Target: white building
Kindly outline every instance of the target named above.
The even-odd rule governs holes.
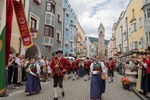
[[[116,31],[116,43],[117,53],[120,53],[118,54],[122,53],[123,49],[123,44],[122,46],[123,42],[122,40],[123,36],[123,23],[124,11],[122,11],[119,18],[117,22]]]
[[[112,50],[111,45],[111,41],[109,41],[108,46],[107,52],[108,54],[108,58],[112,57]]]
[[[150,46],[150,0],[143,0],[143,5],[142,9],[144,13],[144,18],[145,16],[144,21],[144,27],[145,35],[146,39],[142,42],[145,44],[147,45],[145,46]]]
[[[90,37],[86,37],[86,41],[87,51],[87,57],[92,58],[98,53],[98,38]]]

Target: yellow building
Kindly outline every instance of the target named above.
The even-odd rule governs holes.
[[[130,3],[129,3],[125,13],[125,16],[124,16],[127,20],[127,26],[125,27],[128,27],[128,35],[129,51],[144,51],[146,47],[146,45],[144,43],[145,39],[144,30],[144,20],[143,11],[141,10],[142,6],[142,0],[131,0]]]
[[[11,42],[10,53],[14,54],[19,52],[20,44],[20,35],[19,30],[16,19],[16,15],[14,13],[13,18],[12,27],[12,31]]]
[[[88,55],[86,55],[87,53],[87,49],[85,43],[85,33],[79,22],[80,21],[77,21],[76,28],[77,28],[76,41],[77,47],[76,45],[77,49],[76,47],[76,53],[78,54],[76,54],[78,58],[80,58]]]

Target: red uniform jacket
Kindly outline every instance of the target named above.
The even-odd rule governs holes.
[[[103,63],[105,64],[108,69],[108,62]]]
[[[84,61],[84,67],[89,69],[92,62],[89,60],[88,61]]]
[[[76,65],[74,60],[71,64],[71,68],[76,68]]]
[[[67,70],[68,70],[68,69],[71,65],[71,63],[66,59],[64,58],[58,59],[56,56],[52,61],[50,65],[50,66],[52,70],[53,75],[57,74],[55,73],[58,72],[58,76],[63,76],[62,70],[65,70],[63,69]],[[55,68],[55,65],[58,65],[58,68]]]
[[[150,74],[150,60],[148,59],[146,61],[145,59],[145,63],[147,64],[147,74]]]
[[[78,67],[79,64],[79,60],[75,60],[75,66],[78,70],[79,66]]]
[[[112,72],[115,68],[115,62],[113,61],[111,62],[107,62],[106,65],[108,69],[108,70],[112,70]]]

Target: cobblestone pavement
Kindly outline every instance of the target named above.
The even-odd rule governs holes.
[[[59,95],[59,100],[89,100],[90,88],[90,81],[84,81],[84,80],[82,77],[81,79],[73,81],[72,80],[68,80],[64,81],[64,84],[66,95],[64,98],[62,98],[60,93],[60,89],[58,87]],[[113,83],[108,83],[108,79],[107,81],[107,85],[106,92],[103,96],[103,100],[140,100],[133,92],[124,90],[121,85],[120,80],[121,76],[120,76],[117,74],[115,74],[115,78]],[[42,91],[41,93],[37,95],[33,95],[28,97],[25,96],[24,90],[23,88],[19,90],[16,89],[16,90],[9,94],[10,96],[6,98],[1,98],[0,100],[53,100],[54,93],[53,92],[53,82],[44,82],[46,83],[42,83]]]

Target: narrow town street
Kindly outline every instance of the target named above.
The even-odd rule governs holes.
[[[104,83],[101,79],[106,79],[107,74],[109,78],[106,83],[106,91],[102,96],[102,100],[150,100],[150,0],[0,0],[0,100],[92,100],[101,99],[101,95],[104,91]],[[65,73],[72,76],[73,80],[69,79],[64,80],[64,88],[63,88],[62,83],[63,77]],[[93,75],[92,80],[84,81],[84,75],[86,80],[88,74]],[[83,77],[78,80],[73,78],[77,72],[79,77]],[[117,71],[115,73],[114,81],[110,83],[114,75],[113,71]],[[54,76],[54,81],[49,81],[51,76]],[[58,82],[61,89],[56,89]],[[65,90],[65,98],[64,93],[63,89]],[[28,92],[28,97],[25,92]],[[91,92],[90,89],[90,83],[91,85]],[[33,94],[38,93],[40,94]]]
[[[59,97],[59,100],[89,100],[90,88],[90,81],[84,81],[83,77],[82,79],[73,81],[72,80],[68,80],[64,81],[65,88],[66,94],[65,98]],[[121,76],[117,74],[115,74],[115,78],[113,83],[108,83],[108,81],[107,80],[107,85],[106,92],[103,96],[103,100],[140,100],[131,90],[130,92],[123,89],[121,84],[120,81]],[[54,95],[52,85],[53,85],[52,82],[51,82],[42,83],[42,92],[38,95],[34,95],[27,97],[26,96],[24,92],[24,89],[17,91],[17,89],[8,95],[10,95],[10,96],[6,98],[1,98],[0,100],[52,100]],[[61,96],[60,92],[59,95],[60,96]]]

